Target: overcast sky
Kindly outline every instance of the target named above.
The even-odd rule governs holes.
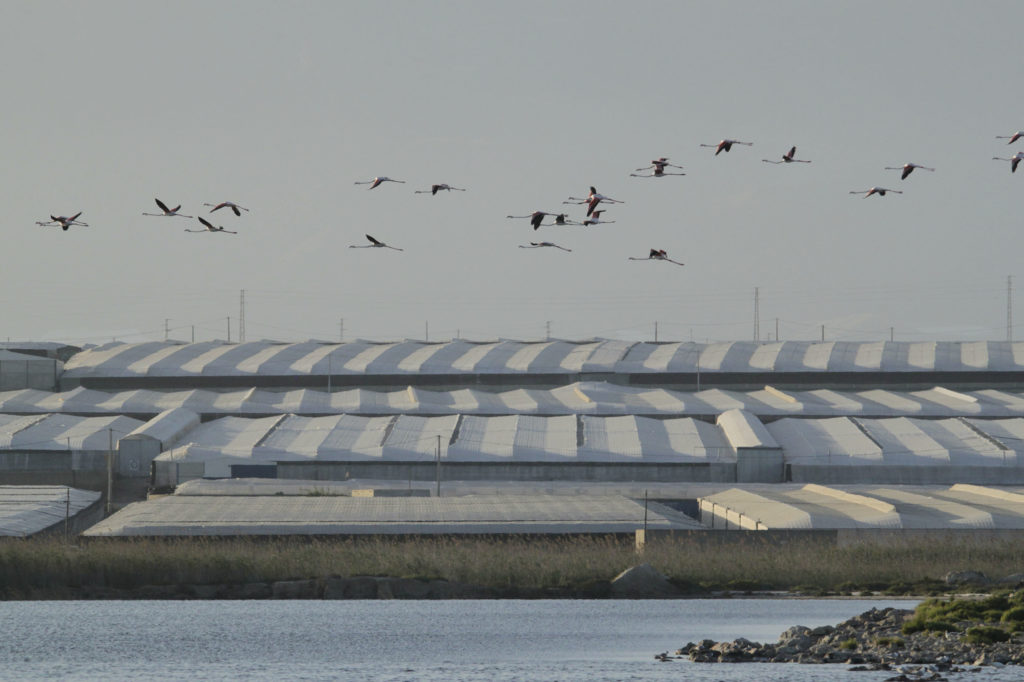
[[[660,340],[748,340],[753,338],[757,287],[761,339],[818,339],[897,340],[1006,339],[1008,275],[1021,285],[1023,171],[1012,175],[1007,157],[1024,147],[994,138],[1022,129],[1020,39],[1024,2],[983,2],[391,2],[7,2],[0,31],[3,78],[0,176],[5,237],[0,269],[0,338],[95,342],[173,338],[207,340],[238,336],[240,290],[245,290],[246,339],[329,340],[345,339],[454,338],[653,338],[656,322]],[[505,215],[564,210],[579,221],[586,207],[561,205],[568,196],[586,196],[589,186],[626,203],[609,207],[606,226],[532,228]],[[239,234],[189,234],[196,220],[140,216],[156,210],[155,197]],[[662,155],[685,168],[686,177],[632,178],[628,174]],[[80,212],[90,227],[38,227],[34,221]],[[719,155],[698,145],[724,138],[754,142]],[[1024,338],[1024,290],[1014,294],[1014,337]],[[201,205],[226,199],[252,209],[239,217]],[[349,249],[369,234],[405,250]],[[655,247],[686,264],[635,262]],[[771,165],[793,144],[810,164]],[[908,176],[884,168],[909,162],[937,169]],[[406,181],[373,189],[353,183],[379,175]],[[883,197],[849,194],[874,185],[905,191]],[[414,194],[434,183],[448,183],[466,192]],[[516,248],[540,240],[573,250]]]

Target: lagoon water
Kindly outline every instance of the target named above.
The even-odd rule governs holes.
[[[848,666],[813,666],[759,664],[725,665],[654,661],[654,655],[704,638],[773,641],[790,625],[832,625],[873,607],[912,608],[916,602],[885,600],[716,599],[712,600],[360,601],[104,601],[0,602],[0,678],[26,680],[285,680],[630,680],[881,680],[893,674],[847,672]],[[1016,679],[1008,669],[986,679]]]

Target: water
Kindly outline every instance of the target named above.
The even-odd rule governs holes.
[[[889,678],[893,673],[850,673],[845,666],[807,666],[772,664],[717,665],[654,661],[654,655],[704,638],[773,641],[792,624],[812,626],[837,623],[872,607],[913,608],[914,602],[902,601],[733,599],[729,600],[351,601],[81,601],[0,603],[0,678],[26,680],[329,680],[625,680],[857,680],[864,682]],[[1010,670],[985,679],[1015,679]]]

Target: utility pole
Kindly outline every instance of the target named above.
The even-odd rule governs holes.
[[[1008,342],[1012,341],[1012,275],[1007,276],[1007,329],[1006,333]]]
[[[821,324],[821,341],[824,342],[825,340],[825,326]]]
[[[441,495],[441,437],[439,433],[437,436],[436,455],[436,495],[439,499]]]
[[[779,335],[779,319],[777,316],[775,319],[775,339],[777,343],[780,340]]]
[[[169,318],[165,318],[165,340],[166,342],[169,338]]]
[[[191,341],[194,345],[195,341],[195,325],[191,325]]]
[[[339,318],[339,343],[344,343],[344,318]]]
[[[227,323],[227,327],[226,325],[227,333],[227,343],[231,343],[231,335],[230,316],[226,317]]]
[[[425,341],[429,341],[429,322],[425,320],[425,328],[424,339]]]
[[[546,321],[546,325],[545,340],[550,340],[551,336],[550,331],[551,323],[550,319],[549,321]]]
[[[112,508],[113,476],[113,429],[108,428],[108,442],[107,465],[107,489],[106,512],[107,517],[111,514]]]
[[[658,341],[658,321],[654,321],[654,342],[657,343]]]
[[[755,286],[754,293],[754,332],[753,336],[755,342],[760,340],[759,323],[759,288]]]
[[[239,328],[239,342],[244,344],[245,340],[245,290],[242,288],[240,295],[240,305]]]

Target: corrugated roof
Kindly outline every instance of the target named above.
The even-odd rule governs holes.
[[[790,485],[758,486],[753,490],[732,489],[704,496],[699,500],[706,524],[710,525],[710,514],[716,517],[715,527],[724,527],[727,518],[730,526],[757,529],[965,529],[1024,529],[1024,496],[1000,488],[958,485],[947,488],[932,486],[908,486],[892,487],[864,485],[836,487],[813,485]]]
[[[715,416],[735,408],[762,417],[796,416],[813,417],[838,416],[1005,417],[1024,416],[1024,396],[997,390],[955,391],[939,387],[923,391],[906,392],[879,390],[841,392],[832,390],[784,391],[769,386],[757,391],[730,391],[715,389],[693,392],[625,386],[610,383],[587,381],[551,389],[515,389],[497,392],[474,389],[435,391],[412,387],[389,391],[349,389],[329,393],[318,389],[276,391],[252,388],[234,391],[189,390],[164,392],[148,390],[109,392],[80,388],[58,393],[27,389],[0,392],[0,413],[72,413],[90,415],[118,413],[155,414],[174,408],[185,408],[206,416],[235,416],[297,413],[309,415],[350,414],[477,414],[481,415],[520,414],[554,415],[567,414],[670,416]]]
[[[65,367],[65,377],[215,376],[363,374],[380,375],[423,374],[544,374],[681,372],[793,372],[1024,371],[1024,342],[820,342],[792,341],[767,343],[737,342],[702,344],[689,342],[645,343],[597,339],[585,341],[500,341],[480,344],[458,339],[442,343],[411,341],[384,343],[357,341],[343,344],[258,342],[235,344],[212,342],[184,345],[171,342],[113,343],[84,350],[70,358]]]
[[[84,532],[86,536],[147,536],[313,534],[377,534],[442,533],[446,534],[515,533],[630,533],[645,525],[644,503],[617,496],[557,496],[521,495],[501,497],[468,495],[460,497],[424,498],[356,498],[344,496],[297,496],[223,497],[174,495],[130,505]],[[646,522],[648,529],[700,529],[699,524],[664,506],[652,503],[646,509]]]
[[[72,518],[100,499],[101,493],[59,486],[0,486],[0,536],[26,537],[40,532],[64,522],[65,518]]]

